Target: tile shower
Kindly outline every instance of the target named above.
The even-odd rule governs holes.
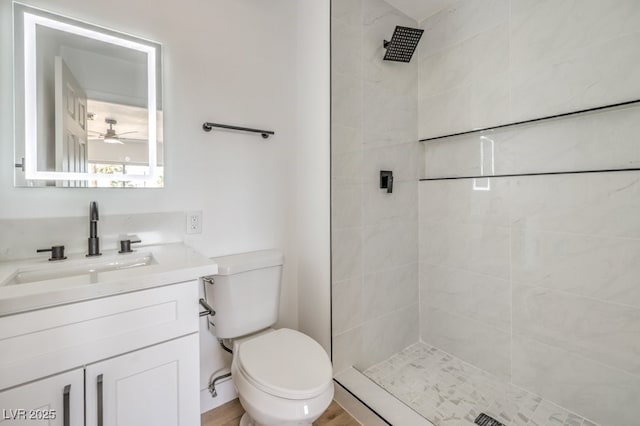
[[[469,425],[483,411],[507,425],[580,425],[625,426],[638,424],[640,409],[640,172],[563,173],[567,172],[640,168],[640,106],[622,107],[474,134],[417,142],[429,138],[640,98],[640,3],[633,0],[610,2],[589,1],[461,0],[419,23],[382,0],[333,0],[332,5],[332,255],[333,361],[337,372],[353,366],[434,424]],[[411,63],[384,63],[382,41],[389,38],[397,24],[426,30]],[[377,187],[379,170],[394,170],[394,191],[391,195]]]

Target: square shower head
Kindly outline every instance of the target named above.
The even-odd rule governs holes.
[[[384,47],[387,49],[383,60],[403,62],[409,63],[420,40],[424,30],[401,26],[397,26],[390,41],[384,41]]]

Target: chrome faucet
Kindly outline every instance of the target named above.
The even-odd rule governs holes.
[[[89,223],[90,227],[90,234],[88,240],[88,250],[87,257],[97,256],[101,255],[100,251],[100,247],[99,238],[97,235],[97,223],[99,219],[98,208],[97,203],[94,201],[90,203]]]

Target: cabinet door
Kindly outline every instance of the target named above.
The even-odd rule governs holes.
[[[78,369],[0,392],[0,425],[21,425],[82,426],[84,422],[84,378],[83,369]]]
[[[196,426],[200,423],[198,378],[199,374],[199,358],[198,335],[192,334],[187,336],[110,359],[86,367],[86,426],[138,426],[143,425],[166,426]]]

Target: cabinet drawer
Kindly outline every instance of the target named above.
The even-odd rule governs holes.
[[[170,339],[198,331],[198,281],[193,281],[61,306],[0,318],[0,389],[2,389],[62,371],[71,369]]]

